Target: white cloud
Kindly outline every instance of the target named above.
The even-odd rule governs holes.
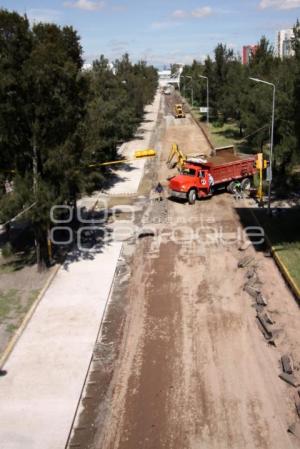
[[[281,10],[287,10],[291,9],[300,8],[300,0],[261,0],[259,4],[259,9],[273,8]]]
[[[213,11],[212,12],[212,8],[208,6],[203,6],[205,7],[199,7],[192,11],[191,15],[196,18],[202,18],[211,15]]]
[[[68,1],[64,3],[64,6],[89,11],[93,11],[102,10],[105,6],[105,1],[82,0],[81,0],[78,0],[74,1]]]
[[[34,23],[39,22],[50,23],[58,21],[61,17],[61,12],[57,10],[51,9],[31,9],[27,11],[27,15],[29,20]]]
[[[179,9],[174,11],[171,15],[171,17],[178,19],[193,18],[200,19],[208,16],[212,14],[213,12],[212,8],[209,6],[202,6],[204,7],[199,7],[195,9],[190,11],[184,10]]]
[[[184,19],[201,19],[208,16],[212,15],[214,12],[212,8],[208,6],[203,6],[189,11],[180,9],[174,10],[166,20],[156,21],[151,24],[151,29],[160,30],[173,28],[182,25]]]
[[[188,13],[186,11],[182,10],[178,10],[180,9],[176,10],[172,13],[172,17],[182,19],[180,18],[184,18],[187,17]]]

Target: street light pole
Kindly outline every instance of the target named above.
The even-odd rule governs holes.
[[[209,81],[208,77],[207,77],[203,75],[199,75],[200,78],[206,79],[207,83],[207,125],[209,126],[210,117],[209,116]]]
[[[270,167],[269,176],[268,197],[268,214],[272,213],[271,212],[271,189],[273,177],[273,155],[274,137],[274,133],[275,111],[275,104],[276,92],[276,88],[275,84],[256,78],[254,78],[250,77],[250,80],[268,85],[272,87],[273,89],[272,113],[271,135],[270,140]]]

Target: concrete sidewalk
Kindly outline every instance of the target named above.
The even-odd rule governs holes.
[[[120,149],[118,154],[128,159],[133,159],[135,151],[149,148],[152,133],[156,126],[161,100],[161,94],[157,93],[155,97],[154,102],[146,107],[144,121],[137,132],[136,138],[123,144]],[[114,173],[122,180],[106,191],[110,195],[119,195],[124,193],[129,194],[133,194],[137,192],[144,172],[144,167],[147,159],[145,158],[129,163],[127,169],[118,168]]]
[[[4,449],[64,449],[83,385],[113,279],[115,270],[122,246],[120,242],[114,242],[103,248],[102,253],[96,254],[93,259],[81,258],[77,261],[71,261],[67,270],[62,266],[36,310],[31,320],[4,367],[7,372],[6,376],[0,378],[0,447]]]

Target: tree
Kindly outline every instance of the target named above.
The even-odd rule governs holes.
[[[149,67],[142,61],[133,65],[126,53],[121,59],[116,61],[111,65],[107,59],[102,55],[98,60],[94,61],[92,70],[86,74],[90,88],[87,107],[87,114],[85,123],[86,133],[86,143],[84,157],[88,165],[115,160],[117,156],[117,148],[120,143],[132,137],[143,116],[145,105],[152,101],[157,87],[157,72],[153,67]],[[89,192],[104,185],[110,169],[96,169],[88,170],[86,178],[87,182],[86,187]]]
[[[268,152],[268,145],[270,141],[270,131],[272,107],[272,89],[268,86],[250,81],[249,77],[258,78],[276,84],[276,99],[275,122],[274,147],[275,167],[274,174],[280,175],[280,179],[288,179],[292,166],[300,160],[300,130],[299,126],[300,118],[300,27],[298,20],[294,29],[295,37],[293,41],[295,56],[282,60],[274,55],[274,48],[264,36],[259,41],[256,51],[250,59],[248,66],[242,65],[240,58],[223,44],[218,44],[214,51],[214,59],[207,57],[203,64],[194,61],[191,65],[185,66],[184,72],[196,79],[200,73],[208,77],[210,86],[210,99],[211,119],[219,121],[229,121],[234,120],[239,126],[240,136],[246,136],[254,151],[263,151]],[[195,96],[199,102],[203,102],[205,91],[201,85]]]
[[[21,156],[27,141],[26,131],[24,125],[26,113],[25,107],[26,85],[22,68],[30,53],[32,44],[32,37],[27,17],[22,17],[15,13],[11,13],[6,10],[0,10],[0,164],[2,177],[5,169],[7,177],[10,171],[16,169],[23,162]]]
[[[53,24],[36,24],[31,28],[27,18],[4,10],[0,10],[0,101],[0,154],[1,170],[0,181],[8,177],[14,181],[14,191],[8,195],[4,193],[4,188],[0,193],[0,220],[6,221],[31,204],[36,204],[27,214],[27,219],[31,221],[35,234],[38,266],[43,267],[48,261],[47,246],[47,231],[50,226],[50,210],[53,205],[73,204],[76,208],[76,198],[80,192],[101,187],[109,173],[88,169],[89,164],[116,159],[118,145],[133,135],[144,114],[144,106],[153,99],[157,86],[157,71],[142,61],[132,64],[127,53],[112,65],[103,57],[94,62],[92,72],[82,71],[82,50],[77,32],[71,27],[59,27]]]
[[[80,124],[84,116],[85,107],[84,96],[84,83],[81,77],[80,57],[81,51],[80,46],[75,52],[75,46],[79,41],[75,31],[67,26],[63,29],[51,24],[37,24],[30,30],[27,22],[27,27],[22,31],[28,33],[27,53],[18,67],[18,77],[16,84],[18,91],[16,96],[18,106],[15,118],[19,124],[17,133],[20,146],[12,144],[13,160],[10,165],[16,169],[15,188],[14,194],[2,197],[3,209],[7,215],[4,219],[11,217],[27,204],[36,202],[36,207],[31,210],[27,217],[32,221],[35,234],[38,267],[47,264],[47,246],[46,241],[47,229],[50,225],[50,210],[53,205],[75,200],[81,184],[80,163],[83,146],[80,134]],[[4,19],[2,25],[4,46],[8,47],[11,35]],[[17,24],[27,21],[14,13],[9,19]],[[13,67],[20,59],[19,55],[10,53]],[[10,94],[6,91],[3,99],[5,105],[10,106]],[[5,122],[4,110],[2,110],[0,122]],[[8,131],[8,123],[4,128]]]
[[[298,163],[300,159],[300,131],[299,127],[300,119],[300,25],[298,19],[294,28],[294,35],[295,37],[293,41],[293,48],[295,52],[295,72],[294,83],[293,88],[294,90],[292,98],[293,98],[294,117],[294,133],[296,141],[294,157]]]

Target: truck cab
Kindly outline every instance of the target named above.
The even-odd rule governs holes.
[[[210,181],[209,170],[197,165],[191,164],[187,164],[180,170],[180,174],[170,179],[169,186],[170,191],[171,189],[171,195],[176,198],[187,199],[192,203],[198,198],[203,198],[211,195],[212,185]]]

